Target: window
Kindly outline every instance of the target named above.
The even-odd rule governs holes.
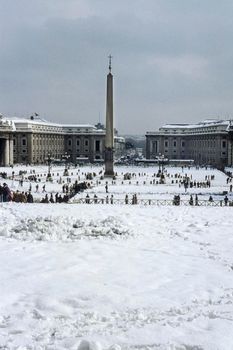
[[[95,146],[96,152],[99,152],[100,150],[100,141],[98,140],[95,141]]]
[[[168,147],[168,141],[165,141],[164,144],[165,147]]]
[[[152,153],[155,154],[158,152],[158,142],[157,141],[153,141],[152,144]]]
[[[80,145],[80,141],[81,140],[77,139],[76,144],[79,148]]]
[[[87,139],[85,139],[85,142],[84,144],[87,148],[89,145],[89,140]]]
[[[224,139],[222,142],[222,148],[226,148],[226,141]]]
[[[68,139],[68,146],[72,146],[72,139]]]
[[[177,144],[176,141],[173,141],[173,145],[175,148]]]
[[[181,141],[181,146],[184,147],[185,147],[185,141]]]
[[[27,144],[27,139],[26,138],[22,138],[21,142],[22,140],[22,146],[26,146]]]

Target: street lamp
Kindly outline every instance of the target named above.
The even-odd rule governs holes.
[[[50,153],[48,153],[47,158],[46,156],[45,161],[47,161],[48,165],[48,169],[47,180],[50,180],[51,182],[52,178],[51,173],[52,161],[54,160],[53,156],[52,158]]]
[[[164,155],[158,154],[160,155],[156,156],[157,162],[158,160],[159,170],[159,174],[162,173],[163,175],[164,168],[164,164],[165,160]]]
[[[164,165],[167,160],[167,159],[164,158],[164,155],[158,154],[160,155],[156,156],[157,162],[158,160],[159,170],[157,176],[158,177],[160,177],[160,183],[165,183],[164,169]]]
[[[66,151],[65,153],[62,157],[63,160],[65,160],[65,168],[63,176],[69,176],[68,169],[68,160],[70,157],[70,156]]]

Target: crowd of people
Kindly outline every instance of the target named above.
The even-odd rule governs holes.
[[[34,202],[33,197],[31,193],[31,191],[26,192],[17,190],[16,191],[12,191],[6,183],[3,183],[3,185],[0,185],[0,198],[2,202],[8,202],[12,201],[13,202],[28,203],[32,203]]]
[[[40,203],[68,203],[69,199],[70,198],[68,194],[64,194],[63,197],[61,194],[57,193],[56,193],[54,197],[52,193],[51,192],[50,196],[46,193],[44,197],[40,200]]]
[[[32,194],[29,190],[29,192],[25,192],[23,191],[21,192],[17,190],[18,191],[13,192],[12,202],[13,200],[13,202],[24,203],[33,203],[34,201],[34,199]]]
[[[0,185],[0,200],[3,202],[14,201],[12,202],[31,203],[35,202],[46,203],[67,203],[72,197],[81,192],[83,192],[95,186],[103,185],[106,193],[106,198],[98,198],[97,193],[91,198],[90,190],[87,192],[86,197],[82,197],[87,204],[93,203],[95,204],[100,203],[113,204],[120,201],[113,197],[111,185],[116,185],[116,179],[118,175],[116,172],[113,179],[106,181],[102,175],[102,169],[99,173],[93,172],[82,173],[78,171],[74,184],[69,176],[57,178],[56,182],[61,186],[60,191],[51,193],[47,192],[46,185],[33,170],[27,178],[23,172],[19,177],[12,171],[12,183],[18,180],[18,189],[12,192],[6,182]],[[211,188],[211,182],[215,179],[215,175],[205,175],[202,181],[194,179],[192,174],[186,174],[182,168],[182,173],[171,174],[164,168],[162,173],[161,169],[156,173],[148,175],[146,172],[127,172],[119,174],[121,177],[120,183],[123,185],[127,180],[127,184],[131,184],[132,182],[136,185],[141,186],[151,184],[155,185],[161,183],[157,178],[163,176],[164,182],[168,181],[172,184],[177,184],[178,187],[184,186],[185,192],[190,188]],[[141,202],[134,193],[133,195],[125,194],[125,198],[120,200],[126,204],[137,204]],[[187,202],[191,205],[200,205],[198,195],[191,194]],[[180,194],[176,194],[173,199],[173,205],[180,205],[181,201]],[[232,205],[231,197],[226,196],[222,199],[223,205]],[[230,185],[229,192],[232,192],[232,177],[228,175],[225,182]],[[209,202],[214,202],[212,195],[209,196]],[[25,184],[28,184],[28,188],[25,192]],[[36,196],[34,200],[32,193]],[[84,181],[79,181],[82,177]],[[40,192],[43,195],[40,197]]]

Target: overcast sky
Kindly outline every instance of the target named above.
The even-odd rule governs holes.
[[[16,116],[29,116],[36,112],[49,121],[71,123],[88,123],[105,122],[106,75],[108,71],[108,56],[110,52],[113,56],[114,94],[114,104],[115,124],[121,134],[143,134],[147,131],[155,130],[166,123],[187,122],[197,122],[211,117],[233,118],[233,0],[46,0],[0,0],[0,112],[5,115]]]

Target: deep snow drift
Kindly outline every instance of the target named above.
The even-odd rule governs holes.
[[[143,349],[198,350],[202,349],[215,350],[228,350],[233,348],[233,237],[232,233],[233,221],[232,208],[194,207],[144,207],[134,206],[42,204],[31,205],[27,204],[8,203],[0,205],[0,284],[0,348],[5,349],[104,349]]]

